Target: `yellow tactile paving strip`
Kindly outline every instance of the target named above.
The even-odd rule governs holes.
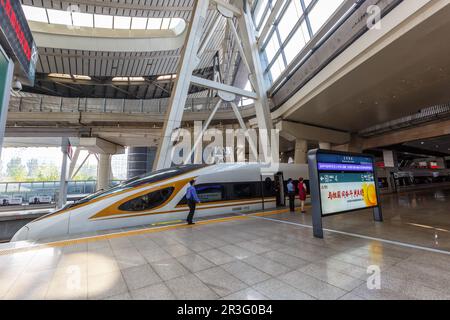
[[[126,231],[93,236],[73,239],[63,240],[40,244],[35,244],[18,248],[11,248],[0,250],[0,255],[5,255],[28,251],[67,246],[83,243],[132,236],[159,232],[176,229],[187,228],[217,223],[248,219],[252,216],[264,216],[285,213],[289,211],[289,209],[279,209],[265,212],[261,212],[239,216],[235,216],[199,221],[194,225],[180,224],[158,227]]]

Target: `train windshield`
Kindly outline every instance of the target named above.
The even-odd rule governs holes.
[[[187,173],[192,171],[207,166],[202,164],[198,165],[189,165],[177,166],[165,169],[159,170],[132,178],[123,182],[118,185],[106,190],[100,190],[92,194],[73,203],[71,206],[74,206],[91,200],[96,198],[101,197],[112,194],[144,184],[156,182],[174,177],[175,176]]]

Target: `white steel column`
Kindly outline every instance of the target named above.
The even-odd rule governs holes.
[[[219,22],[213,23],[211,29],[207,31],[202,44],[200,41],[204,32],[204,27],[208,11],[209,0],[196,0],[193,13],[177,72],[177,76],[169,103],[163,130],[164,134],[157,155],[157,161],[154,169],[169,168],[172,163],[172,133],[180,127],[190,83],[219,91],[219,97],[224,101],[230,102],[235,100],[234,95],[244,96],[255,100],[256,116],[259,130],[272,130],[272,123],[264,78],[258,50],[256,34],[251,16],[250,10],[245,0],[237,0],[231,3],[221,0],[210,0],[216,4],[216,9],[227,19],[236,42],[243,62],[249,70],[250,81],[255,92],[249,91],[227,84],[226,79],[217,79],[211,80],[192,75],[200,60],[200,56],[208,45],[208,41],[212,38]],[[269,154],[270,142],[261,145],[262,149],[259,154],[263,156],[262,161],[266,161],[265,156]],[[233,18],[237,19],[239,26],[239,35],[232,24]],[[251,150],[255,152],[256,144],[252,143]],[[239,120],[242,120],[238,112],[234,110]],[[216,107],[208,122],[213,118]],[[233,100],[226,99],[233,94]],[[203,131],[208,127],[204,126]],[[269,131],[266,136],[270,136]],[[199,144],[195,142],[195,147]],[[246,126],[241,124],[242,128]]]
[[[257,121],[259,130],[271,130],[273,127],[270,111],[269,102],[266,93],[267,89],[265,84],[256,35],[256,32],[251,15],[250,8],[247,2],[237,0],[234,4],[242,10],[242,15],[238,17],[239,29],[242,41],[243,48],[249,64],[253,71],[250,75],[253,81],[250,82],[254,84],[254,89],[258,97],[254,102]],[[270,148],[270,146],[262,144],[262,148]],[[261,153],[264,155],[270,154],[265,150]]]
[[[177,71],[177,75],[169,102],[168,109],[166,113],[166,117],[163,129],[163,135],[161,143],[158,149],[154,168],[159,169],[170,167],[172,162],[170,148],[171,150],[171,136],[173,131],[180,127],[191,79],[192,73],[199,63],[198,50],[206,19],[209,2],[209,0],[195,0],[194,8],[188,30],[186,39],[178,66]]]

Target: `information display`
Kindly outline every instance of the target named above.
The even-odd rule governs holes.
[[[315,237],[323,238],[323,234],[322,219],[327,216],[364,209],[372,209],[374,220],[378,222],[383,222],[382,212],[379,199],[379,194],[377,186],[377,179],[373,157],[370,155],[317,149],[308,151],[309,178],[311,194],[313,233]]]
[[[335,154],[318,153],[317,158],[317,166],[319,182],[320,198],[322,215],[328,215],[343,212],[374,207],[378,205],[377,196],[377,189],[375,184],[374,165],[372,157]]]
[[[0,0],[0,41],[10,57],[17,61],[23,76],[27,78],[30,84],[34,84],[35,68],[37,57],[37,48],[21,6],[21,2],[16,0]]]

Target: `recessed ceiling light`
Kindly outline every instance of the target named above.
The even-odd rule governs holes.
[[[79,80],[91,80],[91,77],[90,76],[82,75],[73,75],[74,79]]]
[[[65,74],[55,73],[52,73],[48,74],[48,77],[54,78],[69,79],[73,79],[71,78],[78,80],[91,80],[91,77],[84,75],[75,75]]]
[[[424,145],[426,143],[422,141],[421,144],[422,145]]]
[[[170,74],[166,75],[162,75],[157,77],[158,82],[159,81],[162,81],[167,80],[174,79],[176,78],[176,74]]]
[[[144,81],[146,80],[142,77],[115,77],[111,80],[114,81],[130,82],[137,81]]]
[[[71,75],[67,74],[53,73],[51,73],[47,75],[49,76],[47,77],[58,78],[70,79],[72,78]]]

